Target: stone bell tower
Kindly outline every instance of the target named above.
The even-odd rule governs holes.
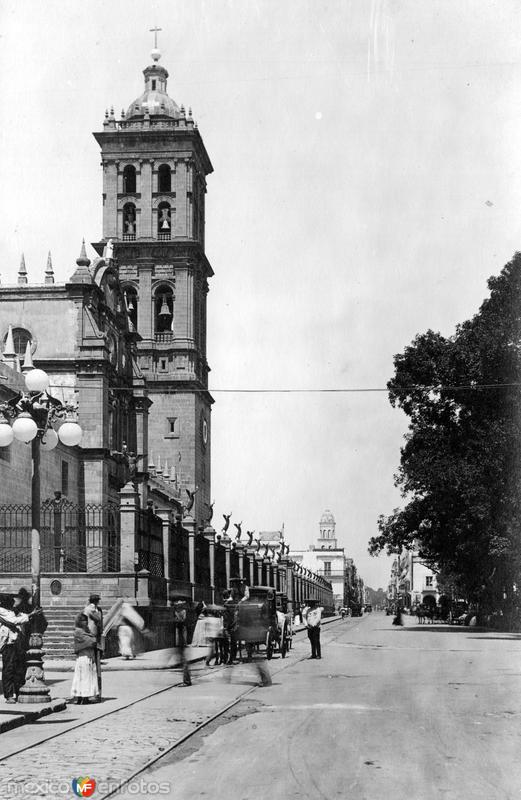
[[[198,522],[205,517],[204,503],[210,503],[210,419],[213,400],[208,390],[209,367],[206,357],[206,325],[208,280],[214,274],[205,254],[205,210],[206,176],[214,171],[191,111],[177,105],[167,94],[168,71],[158,63],[162,55],[156,46],[151,54],[152,64],[144,69],[144,90],[116,120],[113,109],[106,112],[102,131],[93,133],[101,149],[103,173],[103,240],[93,245],[100,255],[108,247],[117,263],[131,323],[142,338],[137,344],[139,366],[147,382],[152,405],[149,414],[149,452],[144,468],[154,466],[177,481],[184,498],[186,488],[199,487],[192,512]]]

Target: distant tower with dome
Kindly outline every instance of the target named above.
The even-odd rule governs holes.
[[[319,525],[319,536],[317,546],[320,549],[337,549],[337,543],[335,530],[336,524],[334,516],[330,510],[326,509],[321,517]]]

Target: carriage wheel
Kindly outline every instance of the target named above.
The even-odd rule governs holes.
[[[266,656],[267,660],[271,660],[271,659],[273,655],[273,651],[274,647],[273,642],[271,631],[268,631],[266,639]]]
[[[287,629],[285,625],[280,636],[280,649],[281,657],[285,659],[288,649]]]

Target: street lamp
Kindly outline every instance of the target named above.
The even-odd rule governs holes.
[[[71,418],[75,409],[71,404],[63,404],[48,393],[49,377],[42,369],[31,369],[25,376],[27,391],[20,393],[13,399],[0,404],[0,447],[9,446],[14,439],[31,445],[32,467],[31,498],[31,573],[33,610],[41,607],[40,520],[40,450],[52,451],[60,441],[69,447],[79,444],[82,434],[81,426]],[[31,633],[27,661],[26,684],[20,689],[19,703],[47,702],[50,696],[49,689],[45,684],[43,665],[42,640],[43,631],[37,631],[38,624]],[[52,426],[61,420],[65,420],[57,430]]]

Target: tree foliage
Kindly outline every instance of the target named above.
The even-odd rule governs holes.
[[[442,579],[469,597],[493,603],[495,595],[510,591],[519,578],[521,562],[521,429],[521,256],[519,252],[499,275],[488,280],[490,294],[474,317],[458,326],[454,335],[448,338],[430,330],[420,335],[394,360],[395,374],[388,384],[390,402],[393,407],[401,408],[410,419],[396,480],[406,504],[378,520],[379,535],[370,539],[369,550],[373,555],[385,549],[390,553],[417,544],[424,560],[438,570]]]

